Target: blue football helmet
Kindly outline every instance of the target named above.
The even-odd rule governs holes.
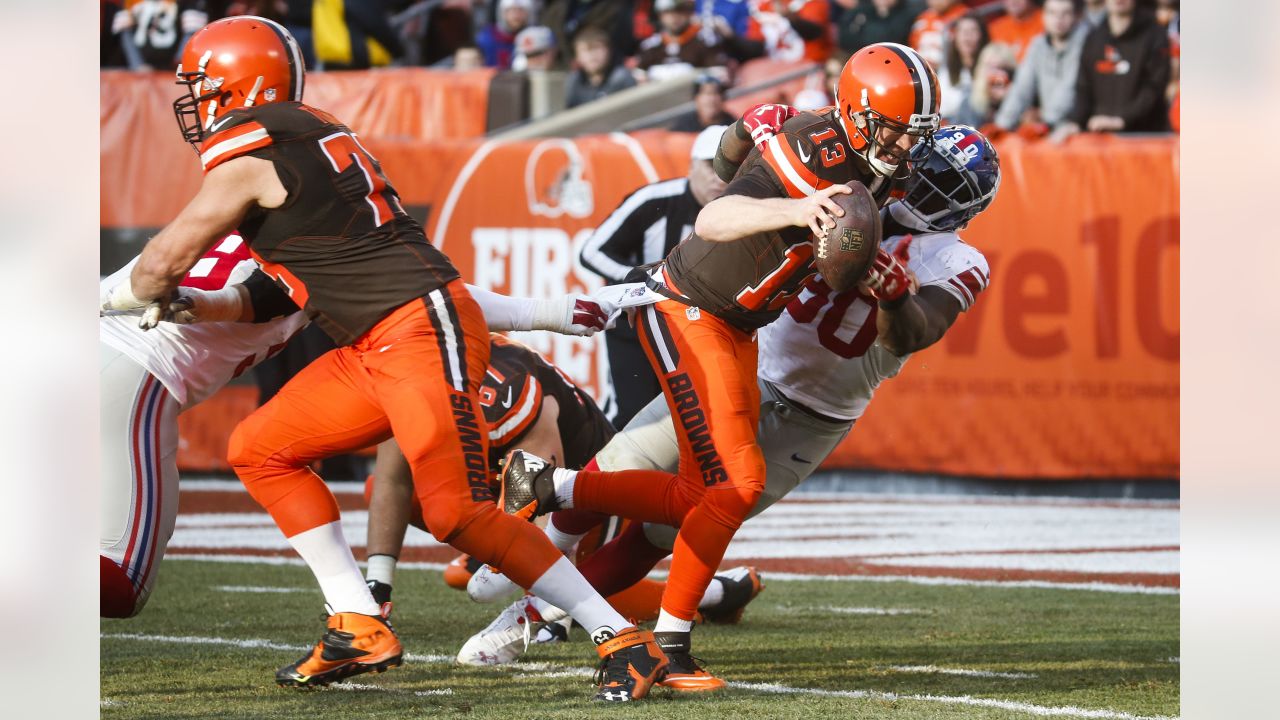
[[[914,151],[912,161],[913,173],[907,182],[903,199],[889,207],[895,218],[907,225],[938,232],[951,232],[961,228],[989,206],[997,193],[1001,175],[998,155],[988,139],[974,128],[962,125],[944,126],[934,134],[932,144],[922,143]]]

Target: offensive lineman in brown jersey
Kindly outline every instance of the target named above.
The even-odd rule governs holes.
[[[667,298],[639,309],[635,320],[651,363],[661,379],[680,442],[680,463],[677,475],[654,471],[576,472],[548,466],[542,460],[514,450],[503,471],[503,506],[508,511],[528,516],[571,507],[680,526],[655,636],[671,662],[663,686],[692,691],[721,689],[725,683],[702,669],[690,654],[690,633],[698,604],[729,543],[763,490],[766,468],[755,438],[759,409],[754,331],[774,320],[812,272],[810,233],[825,233],[843,213],[830,198],[855,182],[864,184],[882,204],[888,200],[894,178],[914,145],[930,137],[939,125],[938,82],[933,70],[911,48],[882,42],[860,50],[846,64],[837,87],[837,106],[818,113],[802,113],[786,121],[780,132],[752,152],[750,113],[725,132],[716,164],[722,178],[736,175],[722,197],[708,204],[698,216],[694,230],[647,279],[650,288]]]
[[[379,612],[342,533],[335,500],[309,463],[333,454],[374,444],[394,435],[409,462],[427,526],[438,539],[499,568],[516,581],[568,610],[591,632],[603,661],[597,700],[622,701],[642,698],[667,663],[648,632],[637,630],[608,605],[535,527],[503,514],[494,506],[488,479],[488,433],[477,394],[490,354],[484,317],[447,258],[427,241],[421,227],[401,209],[397,193],[355,135],[326,112],[301,104],[304,68],[297,43],[279,24],[259,17],[240,16],[214,22],[194,34],[184,50],[177,78],[189,91],[173,105],[185,138],[198,148],[205,175],[199,193],[144,249],[130,277],[110,292],[104,310],[148,309],[144,324],[163,314],[178,282],[216,241],[237,227],[262,266],[340,346],[301,371],[274,398],[237,426],[229,444],[229,460],[251,495],[264,506],[317,577],[330,612],[326,634],[302,659],[276,672],[281,685],[310,686],[401,664],[400,641]]]

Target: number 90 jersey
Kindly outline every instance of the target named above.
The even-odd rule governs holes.
[[[693,233],[670,253],[665,262],[666,276],[675,289],[695,305],[749,333],[773,321],[813,272],[809,228],[789,227],[744,237],[731,242],[710,242]],[[861,156],[852,152],[833,108],[819,113],[805,112],[787,121],[780,132],[760,148],[753,149],[724,193],[757,198],[802,198],[835,184],[863,184],[882,207],[890,199],[891,182],[874,174]]]
[[[854,290],[841,293],[832,292],[819,277],[810,280],[777,320],[759,331],[759,376],[776,385],[789,398],[829,417],[853,421],[862,415],[881,381],[896,376],[909,356],[897,357],[877,343],[877,301]],[[969,309],[989,283],[989,266],[981,253],[952,233],[928,233],[914,236],[908,267],[916,275],[921,287],[932,286],[945,290],[958,301],[963,312]],[[891,253],[903,236],[894,236],[883,240],[881,247]]]
[[[380,165],[348,128],[323,111],[295,102],[278,102],[230,112],[214,123],[201,147],[201,160],[206,172],[235,157],[249,155],[271,161],[289,195],[282,206],[272,209],[254,208],[238,228],[266,273],[281,283],[293,300],[339,345],[349,345],[394,310],[460,277],[446,256],[428,242],[420,225],[403,210],[396,192],[383,174]]]

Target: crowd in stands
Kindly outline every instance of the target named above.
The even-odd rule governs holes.
[[[887,41],[912,45],[936,68],[941,85],[945,120],[976,126],[993,135],[1009,132],[1059,141],[1079,132],[1158,132],[1170,129],[1170,107],[1176,107],[1179,63],[1179,0],[258,0],[101,0],[102,66],[169,71],[187,37],[211,20],[243,13],[278,20],[298,38],[310,69],[339,70],[414,64],[463,71],[485,67],[517,72],[566,71],[566,107],[575,107],[640,84],[696,73],[693,99],[697,111],[677,121],[677,129],[691,132],[726,121],[725,100],[734,80],[755,64],[815,65],[812,81],[775,99],[814,109],[830,103],[832,82],[847,56],[870,43]]]

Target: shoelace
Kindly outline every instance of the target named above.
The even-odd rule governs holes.
[[[593,677],[593,682],[598,686],[603,686],[615,681],[620,685],[624,685],[629,676],[627,672],[628,662],[624,654],[625,648],[609,655],[601,660]]]

